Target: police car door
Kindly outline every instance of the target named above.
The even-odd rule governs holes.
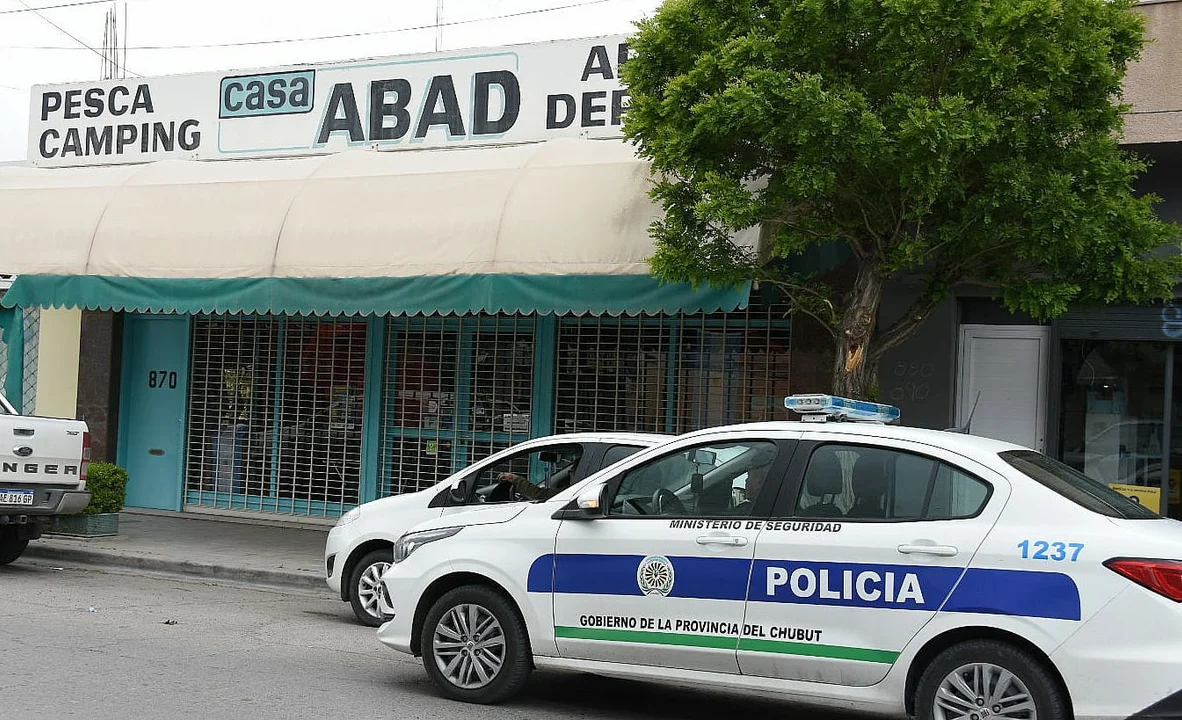
[[[556,641],[562,657],[719,672],[738,673],[737,650],[759,518],[768,516],[791,453],[791,441],[728,434],[711,439],[694,438],[647,462],[630,467],[608,481],[608,512],[591,520],[563,520],[557,535],[553,582],[553,603]],[[751,488],[756,497],[746,498],[745,489]],[[766,492],[754,493],[757,484]]]
[[[757,543],[745,623],[747,631],[738,654],[742,674],[866,687],[883,679],[898,655],[945,602],[1000,513],[1010,489],[1002,477],[959,456],[925,445],[872,439],[864,436],[816,433],[802,440],[795,454],[785,487]]]

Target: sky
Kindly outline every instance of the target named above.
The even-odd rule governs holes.
[[[91,0],[0,0],[0,162],[26,160],[30,88],[39,84],[96,80],[101,77],[105,16],[112,7],[117,8],[121,38],[127,42],[126,71],[127,78],[324,62],[435,51],[437,0],[333,0],[326,2],[303,0],[122,0],[88,4]],[[660,4],[660,0],[443,0],[440,50],[506,45],[631,32],[635,20],[651,15]],[[346,38],[311,40],[307,38],[366,33]]]

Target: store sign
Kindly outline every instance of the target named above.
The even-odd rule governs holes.
[[[1115,483],[1110,483],[1109,487],[1155,512],[1160,514],[1162,510],[1161,503],[1161,489],[1157,487]]]
[[[202,159],[292,156],[327,153],[357,147],[425,147],[499,144],[538,141],[561,136],[593,138],[622,137],[622,118],[629,98],[619,79],[620,65],[629,57],[626,36],[386,58],[361,62],[266,69],[250,73],[206,73],[155,78],[33,87],[27,159],[34,165],[51,167],[144,162],[171,157]]]

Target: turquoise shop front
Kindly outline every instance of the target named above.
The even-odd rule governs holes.
[[[425,487],[481,457],[530,437],[586,430],[681,432],[716,424],[782,418],[782,397],[788,393],[791,328],[785,307],[749,285],[719,288],[660,283],[648,274],[649,226],[659,213],[648,197],[649,169],[623,142],[564,139],[519,146],[407,152],[356,151],[319,157],[231,162],[162,161],[133,167],[30,170],[0,181],[0,211],[9,212],[4,243],[20,273],[2,303],[7,307],[75,307],[123,314],[118,459],[138,479],[128,506],[232,514],[246,513],[329,521],[357,503]],[[47,207],[67,204],[76,210],[62,227],[43,222]],[[757,233],[734,240],[755,249]],[[52,184],[34,173],[54,173]]]

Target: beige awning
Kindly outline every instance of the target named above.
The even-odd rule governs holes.
[[[509,292],[491,278],[539,276],[646,276],[653,247],[647,228],[661,213],[650,197],[649,167],[626,142],[560,139],[538,144],[445,150],[352,151],[310,158],[205,162],[169,160],[143,165],[62,169],[0,168],[0,270],[19,275],[58,278],[31,294],[22,276],[13,287],[14,302],[125,308],[169,308],[168,293],[184,292],[188,308],[214,308],[203,295],[250,291],[238,309],[270,310],[255,279],[417,279],[416,292],[422,292],[423,278],[453,278],[446,292],[454,293],[457,276],[483,279],[480,288],[467,287],[471,305],[534,306],[503,298],[487,302],[476,296]],[[289,282],[282,307],[334,312],[333,303],[294,302]],[[192,285],[197,280],[236,280],[233,286]],[[152,302],[133,299],[150,281]],[[751,231],[736,241],[751,246],[759,233]],[[717,307],[746,301],[745,289],[740,300],[722,299]],[[102,285],[79,282],[80,277],[102,278]],[[561,306],[576,308],[583,301],[570,297]],[[137,279],[139,284],[120,284],[120,278]],[[371,305],[395,302],[374,297]],[[128,297],[107,302],[103,295]],[[188,281],[183,288],[167,281]]]

